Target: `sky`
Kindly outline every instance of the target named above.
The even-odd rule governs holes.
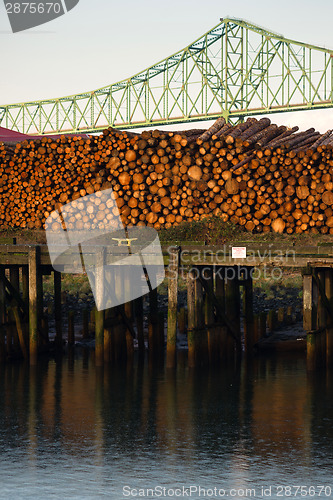
[[[81,0],[77,6],[65,15],[46,24],[23,32],[13,34],[5,11],[4,2],[0,0],[0,52],[1,58],[0,81],[0,105],[12,103],[59,97],[93,90],[131,76],[188,45],[218,23],[221,17],[232,17],[244,19],[292,39],[333,49],[333,0],[273,0],[218,0],[166,0],[162,1],[150,0]],[[333,127],[333,107],[332,110],[298,112],[270,115],[273,122],[290,126],[299,125],[301,129],[313,126],[322,132]]]

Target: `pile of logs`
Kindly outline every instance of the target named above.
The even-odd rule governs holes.
[[[178,132],[148,131],[138,134],[108,129],[101,135],[88,138],[65,136],[55,139],[40,136],[34,140],[15,143],[0,143],[0,227],[42,228],[50,213],[73,200],[109,188],[113,189],[124,225],[148,225],[157,229],[170,227],[185,221],[197,220],[210,215],[217,215],[254,232],[321,233],[333,233],[333,140],[332,131],[321,134],[313,129],[298,133],[298,127],[289,128],[272,124],[268,118],[250,118],[234,127],[220,118],[207,130],[196,129]],[[96,228],[110,220],[110,208],[103,203],[82,214],[81,227]]]

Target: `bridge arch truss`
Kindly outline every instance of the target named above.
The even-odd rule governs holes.
[[[94,91],[58,98],[0,106],[0,125],[10,129],[29,134],[55,134],[72,132],[95,132],[110,126],[122,129],[165,125],[214,119],[222,115],[229,121],[239,120],[246,116],[288,111],[333,107],[333,50],[291,40],[246,21],[228,18],[223,20],[216,26],[187,47],[132,77]]]

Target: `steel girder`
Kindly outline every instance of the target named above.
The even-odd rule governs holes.
[[[128,79],[94,91],[60,98],[0,106],[0,126],[30,134],[46,134],[72,132],[95,132],[109,126],[121,129],[162,125],[212,119],[222,115],[229,121],[241,120],[246,116],[288,111],[333,107],[333,51],[323,48],[291,40],[243,20],[227,18],[223,20],[215,27],[186,48]]]

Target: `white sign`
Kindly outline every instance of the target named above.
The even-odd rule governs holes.
[[[246,258],[246,247],[232,247],[232,258],[237,259],[242,259]]]

